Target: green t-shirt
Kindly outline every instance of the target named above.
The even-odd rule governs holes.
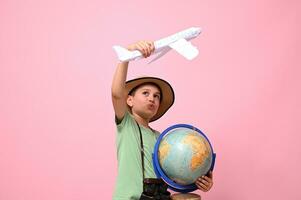
[[[118,172],[117,181],[113,197],[113,200],[130,200],[139,199],[143,189],[142,178],[143,180],[142,169],[140,147],[140,137],[139,130],[133,116],[127,112],[122,120],[117,126],[117,138],[116,142],[117,146]],[[144,150],[144,160],[145,178],[157,178],[153,168],[152,159],[152,155],[155,144],[157,139],[160,133],[140,125],[140,127],[142,134]]]

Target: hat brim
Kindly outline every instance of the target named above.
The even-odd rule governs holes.
[[[160,105],[156,114],[151,118],[150,122],[154,121],[158,119],[164,115],[167,111],[173,104],[175,99],[175,97],[173,89],[170,84],[166,81],[162,79],[155,77],[140,77],[142,78],[138,78],[127,81],[125,86],[127,94],[128,94],[136,87],[145,83],[153,83],[159,86],[161,90],[162,94]]]

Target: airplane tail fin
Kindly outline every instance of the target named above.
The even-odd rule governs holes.
[[[120,46],[115,45],[114,47],[113,45],[113,48],[115,51],[117,55],[119,60],[122,61],[126,61],[130,59],[132,55],[132,52]]]

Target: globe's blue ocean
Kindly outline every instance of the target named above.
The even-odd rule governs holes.
[[[157,142],[154,154],[154,163],[156,174],[164,180],[170,185],[172,189],[194,190],[196,187],[194,183],[201,176],[206,174],[213,168],[214,160],[214,154],[210,143],[206,136],[196,128],[189,125],[175,125],[162,133]]]

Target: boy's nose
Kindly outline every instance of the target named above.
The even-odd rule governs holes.
[[[154,102],[154,97],[153,96],[149,96],[149,101]]]

